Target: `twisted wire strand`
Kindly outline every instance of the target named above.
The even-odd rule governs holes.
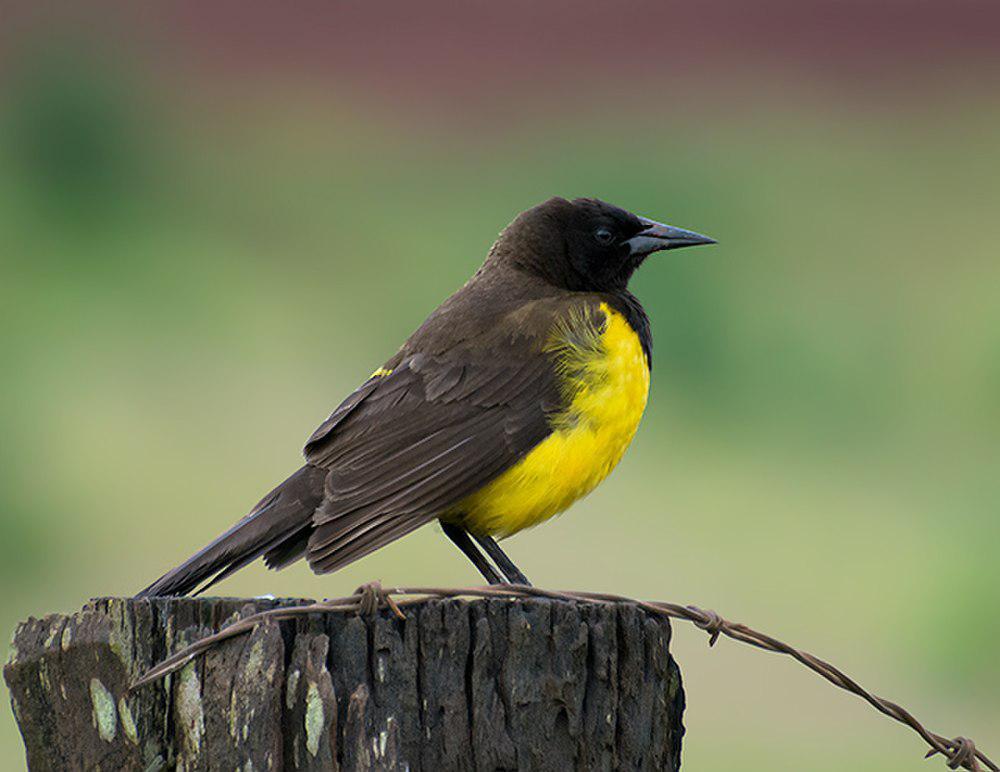
[[[297,606],[277,608],[253,614],[195,642],[168,657],[145,673],[131,685],[132,690],[166,677],[180,669],[210,648],[226,640],[249,632],[260,622],[288,620],[312,614],[345,611],[371,615],[381,608],[389,608],[399,619],[405,619],[404,607],[431,599],[466,598],[541,598],[597,604],[632,604],[653,615],[690,622],[707,633],[711,647],[723,636],[763,650],[789,656],[837,687],[861,698],[881,713],[908,727],[918,734],[930,748],[925,757],[941,754],[950,769],[983,772],[983,765],[991,772],[1000,772],[1000,768],[968,738],[960,736],[950,739],[927,729],[908,711],[898,704],[873,694],[832,664],[743,624],[729,621],[712,610],[660,601],[645,601],[614,594],[582,591],[556,591],[520,585],[493,585],[478,587],[452,588],[409,586],[385,587],[376,581],[364,584],[351,595]]]

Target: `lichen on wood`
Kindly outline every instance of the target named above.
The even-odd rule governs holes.
[[[669,653],[670,623],[631,606],[605,606],[541,599],[430,600],[407,607],[404,621],[385,611],[368,617],[336,611],[256,626],[251,633],[226,640],[164,680],[130,691],[129,684],[168,654],[242,616],[301,600],[179,599],[110,599],[95,600],[74,615],[30,619],[19,627],[5,675],[31,770],[93,769],[134,770],[456,770],[679,769],[683,702],[679,671]]]

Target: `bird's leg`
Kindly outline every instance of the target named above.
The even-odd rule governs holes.
[[[532,586],[530,582],[504,552],[493,538],[488,536],[481,536],[473,534],[473,537],[480,546],[495,563],[499,569],[505,576],[509,583]]]
[[[505,584],[504,579],[477,548],[470,538],[469,533],[461,527],[453,524],[442,522],[442,528],[444,532],[453,542],[468,558],[480,572],[489,584]]]

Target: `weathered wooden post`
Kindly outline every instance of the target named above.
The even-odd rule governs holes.
[[[302,601],[210,598],[137,600],[112,598],[93,601],[76,614],[28,620],[19,627],[5,675],[31,770],[331,770],[678,770],[680,762],[683,698],[679,671],[669,653],[670,625],[631,606],[600,606],[542,599],[429,600],[407,607],[404,621],[386,611],[367,616],[331,611],[280,623],[265,621],[251,633],[225,641],[163,681],[127,691],[134,679],[172,652],[241,615]]]

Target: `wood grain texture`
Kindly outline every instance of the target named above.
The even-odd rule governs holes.
[[[684,700],[678,668],[669,654],[670,624],[630,606],[606,607],[550,600],[431,600],[407,608],[404,622],[384,612],[368,618],[334,611],[288,622],[260,624],[251,634],[226,641],[164,681],[127,693],[127,684],[170,652],[242,615],[302,601],[223,599],[95,599],[73,616],[54,615],[21,623],[13,639],[14,651],[4,672],[31,769],[178,770],[678,770]]]

